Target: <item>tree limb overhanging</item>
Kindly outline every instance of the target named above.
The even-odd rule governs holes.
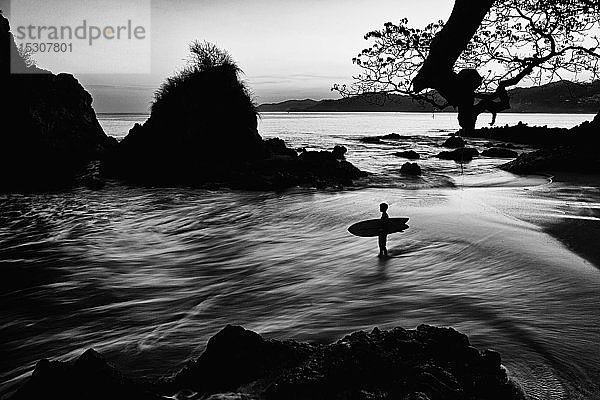
[[[375,42],[352,60],[362,69],[362,73],[356,76],[352,85],[335,85],[333,89],[346,96],[369,93],[388,94],[406,94],[439,110],[451,106],[458,109],[460,126],[464,129],[473,129],[478,115],[485,112],[491,112],[493,125],[497,113],[510,108],[510,102],[507,89],[523,82],[536,85],[568,77],[576,81],[598,80],[600,68],[600,5],[595,0],[456,0],[451,16],[446,23],[440,21],[419,29],[409,27],[407,19],[402,19],[398,24],[386,23],[383,29],[370,32],[364,38]]]

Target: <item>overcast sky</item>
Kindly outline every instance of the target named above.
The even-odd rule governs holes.
[[[93,94],[95,109],[99,112],[142,112],[147,111],[153,92],[165,77],[169,76],[181,66],[186,56],[188,44],[193,40],[210,41],[229,51],[245,73],[245,78],[260,103],[303,98],[319,99],[337,97],[329,90],[334,83],[349,82],[353,73],[357,71],[350,60],[365,46],[364,34],[370,30],[381,28],[386,21],[396,22],[403,17],[409,18],[410,23],[419,26],[449,16],[453,0],[384,0],[380,1],[344,0],[152,0],[151,19],[151,47],[152,61],[150,74],[78,75],[79,80]]]

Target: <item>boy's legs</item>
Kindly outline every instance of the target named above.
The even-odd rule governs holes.
[[[380,255],[384,255],[387,256],[388,254],[386,246],[387,239],[387,235],[379,235],[379,241]]]

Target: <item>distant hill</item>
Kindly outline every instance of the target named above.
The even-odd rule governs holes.
[[[298,111],[303,111],[315,105],[320,102],[315,100],[309,99],[304,100],[288,100],[283,102],[277,103],[273,103],[261,104],[259,107],[259,111],[264,112],[272,112],[283,111],[287,112]]]
[[[600,81],[596,81],[590,84],[579,84],[568,81],[560,81],[536,87],[511,89],[509,93],[511,100],[511,109],[506,112],[570,113],[597,113],[600,105]],[[398,95],[390,95],[387,99],[379,95],[363,95],[348,98],[336,99],[329,99],[318,101],[310,99],[300,100],[290,100],[279,103],[264,104],[259,106],[259,112],[432,112],[433,108],[428,105],[419,103],[408,96]],[[456,111],[450,108],[445,110],[449,112]]]

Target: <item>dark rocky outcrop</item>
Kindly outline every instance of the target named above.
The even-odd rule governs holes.
[[[403,158],[412,159],[418,159],[420,158],[420,154],[412,150],[408,150],[410,151],[406,151],[398,152],[394,153],[395,156]]]
[[[498,352],[490,350],[481,351],[471,346],[467,337],[451,328],[441,328],[422,325],[413,331],[397,328],[386,331],[375,328],[370,332],[356,332],[330,344],[314,344],[266,339],[255,333],[236,326],[228,326],[211,338],[204,353],[174,376],[150,382],[137,382],[121,375],[92,351],[85,352],[75,363],[40,361],[32,377],[15,395],[13,399],[61,398],[66,400],[83,398],[98,399],[152,399],[162,395],[175,398],[248,399],[442,399],[520,400],[526,398],[521,389],[509,379]]]
[[[420,166],[416,163],[412,163],[408,162],[404,164],[403,164],[400,170],[400,174],[407,175],[420,176],[422,172]]]
[[[587,149],[582,147],[568,146],[557,146],[559,147],[546,148],[527,153],[523,153],[516,159],[500,166],[501,169],[518,174],[538,174],[564,172],[575,172],[600,174],[600,156],[596,149]]]
[[[0,109],[0,119],[3,125],[0,153],[0,191],[5,190],[40,188],[52,188],[59,185],[72,183],[76,175],[81,172],[90,160],[98,159],[102,153],[115,145],[115,141],[105,135],[96,117],[92,104],[92,98],[71,74],[53,74],[27,62],[19,53],[11,33],[8,20],[0,15],[0,41],[6,45],[0,51],[0,84],[3,89],[3,105]]]
[[[294,157],[299,153],[295,150],[288,148],[283,140],[279,138],[271,138],[264,141],[267,150],[270,156],[274,155]]]
[[[600,111],[592,121],[587,121],[573,128],[560,130],[560,134],[555,133],[552,145],[548,145],[533,152],[519,154],[518,158],[499,167],[507,171],[519,174],[531,174],[568,172],[600,174],[600,153],[598,149],[600,145]]]
[[[90,349],[83,353],[75,362],[69,363],[43,359],[38,362],[30,379],[11,399],[16,400],[23,400],[49,398],[70,400],[81,399],[101,400],[112,399],[125,399],[156,400],[162,398],[157,394],[151,393],[149,389],[137,383],[126,377],[104,360],[100,354]]]
[[[354,180],[367,175],[343,159],[346,149],[338,146],[331,152],[301,152],[288,148],[281,139],[273,138],[263,141],[257,130],[257,111],[246,86],[239,78],[240,71],[227,53],[207,43],[191,45],[193,62],[178,75],[168,79],[158,91],[148,120],[142,125],[136,124],[113,152],[102,161],[102,173],[106,176],[126,179],[137,183],[157,185],[219,186],[246,189],[280,189],[297,185],[323,187],[352,185]]]
[[[593,122],[587,121],[571,129],[561,128],[552,128],[545,126],[530,126],[521,122],[516,125],[512,126],[507,125],[502,127],[486,127],[469,132],[460,131],[462,135],[468,137],[481,138],[498,141],[542,147],[569,145],[575,145],[582,142],[597,141],[597,130],[593,132]],[[495,145],[497,148],[502,146]]]
[[[518,153],[515,151],[510,149],[497,147],[491,147],[493,148],[489,148],[482,151],[481,155],[486,157],[501,158],[514,158],[518,156]]]
[[[464,147],[466,148],[459,148],[452,151],[444,151],[438,154],[436,157],[442,159],[449,160],[453,160],[457,162],[468,162],[479,155],[479,153],[475,148],[470,148]]]
[[[466,146],[466,141],[465,143],[464,139],[459,136],[450,136],[442,145],[443,147],[452,148],[461,148]]]

